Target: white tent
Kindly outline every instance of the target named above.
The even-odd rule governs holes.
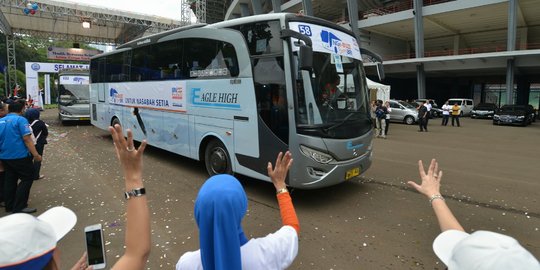
[[[373,100],[377,99],[378,100],[386,101],[390,99],[390,88],[392,88],[388,85],[386,85],[369,80],[371,79],[366,78],[367,84],[370,91],[370,99]]]

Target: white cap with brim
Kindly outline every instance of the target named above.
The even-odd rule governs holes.
[[[443,263],[445,263],[449,270],[487,269],[492,270],[513,270],[511,269],[521,270],[525,269],[532,270],[540,270],[540,264],[534,256],[520,245],[516,239],[502,234],[486,231],[477,231],[471,234],[455,230],[447,230],[439,235],[433,242],[433,248],[436,254]]]
[[[63,207],[55,207],[48,210],[36,218],[32,215],[19,213],[0,218],[0,269],[4,270],[11,269],[42,269],[51,258],[57,242],[65,236],[76,224],[77,218],[74,212],[67,208]]]

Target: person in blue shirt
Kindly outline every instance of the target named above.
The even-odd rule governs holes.
[[[4,118],[0,119],[0,159],[5,168],[4,191],[5,208],[7,212],[20,213],[32,213],[37,211],[37,209],[28,207],[28,200],[31,188],[34,178],[34,172],[33,161],[40,162],[42,159],[36,149],[31,135],[32,131],[26,118],[22,117],[23,110],[25,106],[24,102],[17,101],[9,105],[8,109],[8,113]]]
[[[5,170],[3,165],[1,161],[0,162],[0,207],[5,207],[4,198],[4,186]],[[0,119],[7,115],[8,111],[8,107],[7,103],[0,101]]]

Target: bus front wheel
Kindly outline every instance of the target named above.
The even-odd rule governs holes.
[[[205,163],[208,174],[211,176],[219,174],[232,174],[232,167],[229,154],[227,150],[221,141],[215,139],[210,141],[207,146],[205,150]]]
[[[118,118],[114,117],[112,121],[111,122],[111,126],[113,127],[117,124],[121,126],[121,124]]]

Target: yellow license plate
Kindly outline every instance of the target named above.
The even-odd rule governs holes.
[[[87,117],[86,117],[83,117],[81,118],[78,119],[82,121],[89,120],[91,119]]]
[[[350,180],[349,179],[359,175],[360,173],[360,168],[358,167],[356,168],[351,169],[346,172],[346,180]]]

